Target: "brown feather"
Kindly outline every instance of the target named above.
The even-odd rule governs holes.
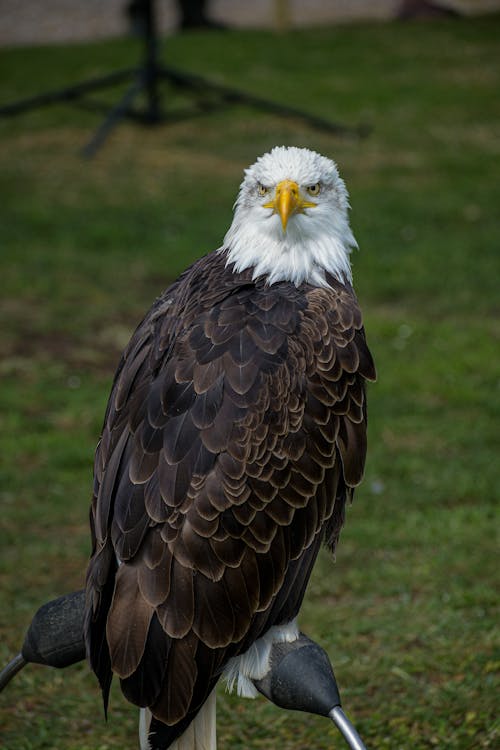
[[[156,610],[160,622],[167,635],[174,639],[184,638],[190,631],[192,627],[194,614],[193,571],[174,560],[171,569],[171,582],[169,596]]]
[[[155,717],[170,726],[182,720],[188,712],[191,702],[198,671],[196,660],[196,639],[193,633],[188,636],[171,643],[165,676],[163,684],[164,688],[158,699],[150,707]]]
[[[136,669],[143,655],[149,626],[154,610],[141,596],[137,580],[137,570],[122,564],[118,570],[116,577],[115,589],[107,620],[106,631],[107,639],[110,646],[111,663],[113,670],[122,678],[130,676]]]
[[[231,594],[228,589],[225,578],[215,581],[209,579],[202,574],[198,574],[194,580],[195,615],[192,628],[197,637],[206,645],[214,649],[228,646],[233,641],[235,624]]]
[[[137,566],[137,577],[139,589],[142,596],[151,606],[156,608],[166,600],[170,591],[172,556],[167,547],[162,543],[162,556],[154,566],[149,565],[144,560],[145,564]]]

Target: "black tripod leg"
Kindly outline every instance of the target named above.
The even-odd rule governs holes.
[[[362,129],[359,127],[351,127],[316,116],[296,108],[280,104],[236,90],[221,91],[222,98],[226,101],[239,104],[245,104],[261,110],[275,114],[281,117],[288,117],[302,120],[317,129],[343,135],[353,135],[358,136],[362,134]]]
[[[58,90],[49,91],[39,95],[17,101],[0,107],[0,116],[11,116],[19,114],[28,110],[61,102],[74,100],[84,96],[90,92],[106,88],[120,83],[125,80],[129,79],[135,72],[135,68],[121,70],[101,77],[92,79]]]
[[[368,134],[367,126],[348,126],[319,117],[293,107],[282,105],[260,97],[212,82],[200,76],[182,72],[167,66],[162,66],[159,71],[162,77],[178,87],[186,87],[198,92],[203,96],[212,93],[218,96],[219,100],[227,102],[246,105],[276,114],[283,117],[298,118],[316,128],[335,133],[360,137]]]
[[[108,115],[82,150],[82,155],[87,158],[91,158],[103,143],[113,128],[117,125],[119,121],[129,113],[131,104],[135,98],[145,87],[145,83],[142,75],[138,75],[137,79],[128,89],[123,96],[111,110]]]

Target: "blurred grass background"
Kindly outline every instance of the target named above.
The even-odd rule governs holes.
[[[370,440],[366,478],[349,513],[335,565],[325,553],[319,560],[302,612],[301,627],[330,652],[346,708],[369,748],[498,748],[498,537],[499,297],[500,18],[363,25],[295,31],[282,35],[266,32],[191,33],[167,39],[166,60],[184,69],[347,124],[369,123],[373,130],[367,139],[336,138],[300,123],[237,107],[148,130],[122,123],[93,161],[83,161],[77,154],[101,119],[68,103],[0,121],[1,411],[1,459],[0,664],[11,659],[36,608],[49,599],[82,586],[89,549],[87,517],[92,479],[92,462],[114,369],[131,332],[155,297],[192,260],[219,245],[231,219],[231,208],[244,168],[275,144],[310,146],[336,159],[351,192],[353,229],[362,250],[353,257],[355,281],[380,378],[369,392]],[[8,750],[71,748],[78,750],[136,747],[136,712],[114,687],[108,723],[103,719],[98,688],[85,663],[60,672],[30,665],[9,686],[0,701],[0,745]],[[2,50],[1,104],[133,64],[139,53],[135,41],[119,40],[105,43]],[[251,704],[219,692],[219,747],[240,750],[278,745],[285,750],[345,747],[337,730],[323,719],[280,711],[261,699]],[[163,103],[172,108],[184,102],[166,92]],[[112,103],[120,92],[101,97]]]

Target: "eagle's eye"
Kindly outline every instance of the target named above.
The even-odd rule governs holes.
[[[260,183],[258,183],[257,191],[259,196],[263,197],[267,195],[269,191],[269,188]]]
[[[307,193],[312,196],[317,196],[320,192],[321,188],[320,183],[314,183],[316,184],[311,185],[306,188]]]

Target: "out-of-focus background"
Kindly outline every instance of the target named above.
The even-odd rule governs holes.
[[[88,509],[92,483],[92,463],[114,370],[128,337],[156,296],[191,261],[221,244],[244,168],[275,144],[305,145],[335,158],[351,192],[353,229],[361,249],[353,257],[354,277],[380,379],[369,390],[369,455],[365,480],[349,510],[335,565],[326,553],[319,560],[302,610],[301,627],[327,649],[335,668],[346,709],[370,748],[448,748],[466,750],[498,747],[498,541],[500,373],[498,351],[500,211],[500,17],[497,3],[486,0],[309,2],[216,0],[206,4],[204,23],[183,24],[178,3],[158,0],[161,60],[174,67],[350,127],[368,126],[367,137],[316,130],[297,117],[283,117],[242,105],[214,106],[189,118],[180,117],[192,99],[183,89],[160,88],[164,122],[151,127],[129,120],[120,122],[91,160],[80,152],[127,84],[95,93],[85,101],[67,101],[0,118],[0,376],[0,552],[0,662],[5,664],[17,650],[35,609],[50,598],[82,587],[89,550]],[[0,1],[0,106],[140,64],[142,41],[130,33],[129,3],[117,0]],[[60,672],[29,665],[7,688],[0,701],[0,745],[11,750],[136,748],[137,713],[113,687],[108,723],[103,720],[97,683],[84,663]],[[280,711],[259,698],[254,704],[228,696],[219,690],[219,747],[246,750],[278,745],[285,750],[344,747],[334,727],[320,718]]]
[[[325,24],[391,20],[400,17],[426,18],[449,15],[471,17],[500,11],[500,0],[306,0],[254,0],[247,2],[240,0],[164,0],[155,4],[159,30],[163,33],[175,33],[186,16],[193,19],[202,7],[202,12],[210,21],[222,23],[236,29],[284,29]],[[95,40],[121,36],[128,32],[127,4],[126,0],[59,0],[46,0],[42,3],[35,0],[0,0],[2,19],[0,27],[0,44],[6,45]]]

